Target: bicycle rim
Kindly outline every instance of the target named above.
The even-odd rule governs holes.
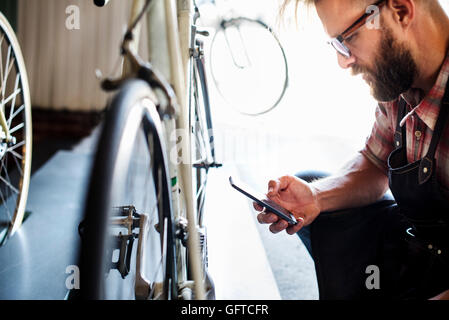
[[[288,86],[288,65],[284,50],[279,40],[270,27],[261,21],[240,17],[222,22],[212,41],[210,53],[210,67],[213,81],[217,90],[224,100],[237,111],[242,114],[253,116],[264,114],[274,109],[281,101]]]
[[[194,189],[196,198],[198,218],[198,224],[202,227],[202,222],[208,170],[208,165],[215,163],[214,136],[210,108],[210,104],[203,61],[198,58],[193,66],[192,79],[191,106],[193,113],[193,117],[191,122],[192,130],[192,146],[194,149],[192,153],[194,155],[193,164],[193,176],[195,180],[195,184]]]
[[[160,134],[158,114],[154,103],[155,99],[147,84],[143,81],[133,80],[126,83],[113,101],[104,125],[95,160],[82,228],[81,277],[82,298],[98,299],[177,299],[177,290],[173,219],[171,210],[170,187],[168,179],[165,152]]]
[[[213,282],[207,273],[208,261],[207,232],[207,227],[203,224],[204,210],[204,205],[206,194],[209,165],[214,164],[215,162],[214,137],[206,75],[204,68],[204,61],[202,58],[193,59],[192,64],[190,96],[190,106],[191,114],[190,119],[192,131],[192,151],[193,159],[192,176],[193,190],[195,190],[195,198],[200,246],[201,262],[203,270],[203,285],[205,286],[207,299],[215,299],[215,294]]]
[[[11,27],[4,16],[0,12],[0,102],[6,124],[12,139],[8,142],[4,131],[0,128],[0,245],[17,231],[21,225],[24,217],[30,179],[32,142],[31,103],[27,75],[23,57],[16,37]]]

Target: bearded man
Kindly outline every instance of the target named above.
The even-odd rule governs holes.
[[[336,174],[325,177],[319,174],[302,173],[295,176],[285,176],[269,181],[267,197],[292,212],[300,223],[294,227],[270,212],[260,212],[257,219],[261,223],[268,224],[271,232],[276,233],[285,230],[290,234],[298,234],[314,259],[320,295],[320,299],[360,299],[369,298],[392,299],[449,299],[449,128],[447,120],[449,116],[449,19],[437,0],[382,0],[377,2],[362,0],[302,0],[314,6],[336,52],[339,65],[355,74],[362,74],[378,104],[375,123],[363,149],[343,168]],[[390,189],[394,199],[385,194]],[[254,204],[255,210],[263,210]]]

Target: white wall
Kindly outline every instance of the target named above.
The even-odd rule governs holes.
[[[299,21],[295,24],[293,10],[277,28],[287,54],[290,71],[290,85],[282,102],[274,111],[255,118],[241,115],[225,104],[219,95],[214,95],[214,119],[222,131],[218,132],[216,147],[217,153],[221,154],[224,160],[245,168],[252,167],[258,176],[267,173],[275,175],[307,169],[319,169],[329,171],[337,170],[359,150],[363,147],[366,137],[370,133],[374,119],[374,111],[377,104],[370,94],[369,88],[361,78],[351,76],[349,70],[342,70],[338,65],[335,51],[327,43],[327,37],[314,9],[306,10],[300,7],[298,15]],[[267,19],[276,23],[276,11],[272,10]],[[441,0],[442,4],[449,13],[449,0]],[[260,1],[268,4],[271,0]]]

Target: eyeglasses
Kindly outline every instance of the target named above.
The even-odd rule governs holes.
[[[346,40],[356,31],[362,26],[370,19],[374,18],[374,15],[379,14],[379,10],[375,10],[372,12],[363,14],[360,18],[355,21],[352,25],[336,37],[327,42],[332,45],[337,52],[348,58],[351,56],[351,53],[347,46],[343,42]],[[379,0],[371,6],[376,6],[380,9],[384,5],[386,0]]]

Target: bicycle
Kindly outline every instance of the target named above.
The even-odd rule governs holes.
[[[134,0],[129,25],[121,46],[121,52],[124,58],[124,73],[119,79],[106,79],[101,83],[104,90],[119,90],[108,107],[94,160],[86,202],[84,219],[78,228],[81,236],[80,267],[80,289],[74,296],[89,299],[214,299],[213,282],[207,274],[207,234],[203,221],[207,174],[210,168],[219,167],[215,160],[212,125],[204,67],[204,54],[201,40],[196,35],[208,36],[194,26],[199,14],[193,1],[179,1],[176,10],[173,1],[151,0]],[[144,62],[135,54],[143,16],[147,16],[149,39],[151,62]],[[103,5],[109,1],[93,1],[98,5]]]
[[[213,81],[218,92],[227,103],[240,113],[249,116],[257,116],[267,113],[275,108],[280,103],[286,92],[289,83],[288,64],[284,49],[278,37],[270,26],[259,18],[255,18],[242,16],[231,8],[227,8],[228,0],[202,0],[199,4],[200,8],[212,10],[208,5],[213,7],[216,16],[210,24],[216,31],[210,44],[209,57],[210,69]]]
[[[0,11],[0,162],[0,246],[4,245],[8,239],[19,229],[26,216],[25,211],[30,180],[32,149],[32,126],[30,93],[25,65],[20,46],[13,29],[4,15]]]

